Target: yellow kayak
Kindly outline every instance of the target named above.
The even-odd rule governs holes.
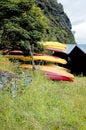
[[[68,62],[66,60],[61,58],[52,56],[44,55],[35,55],[37,56],[33,56],[34,61],[41,60],[43,61],[57,63],[66,64]],[[22,56],[16,55],[6,55],[6,57],[10,59],[14,59],[24,61],[31,61],[32,60],[30,56],[26,56],[20,55]]]
[[[64,50],[68,47],[67,46],[59,42],[42,42],[39,44],[41,44],[46,48],[51,48],[55,49]]]
[[[22,64],[21,63],[20,68],[32,70],[32,65],[30,64]],[[36,67],[37,69],[37,65],[35,65]]]
[[[35,65],[38,70],[40,67],[40,66],[44,67],[44,66],[48,68],[48,67],[52,67],[59,70],[67,71],[67,69],[63,67],[58,66],[58,65],[49,64],[47,65]],[[32,65],[30,64],[21,64],[20,67],[24,69],[28,69],[31,70],[32,69]]]

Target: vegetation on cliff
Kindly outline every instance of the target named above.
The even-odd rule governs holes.
[[[72,26],[70,20],[67,15],[64,11],[62,4],[57,2],[57,0],[35,0],[38,7],[39,7],[43,10],[45,15],[48,19],[49,22],[47,30],[44,36],[44,39],[43,40],[53,41],[57,41],[67,44],[65,43],[69,44],[67,43],[71,44],[74,44],[75,42],[74,36],[71,30],[72,28]]]

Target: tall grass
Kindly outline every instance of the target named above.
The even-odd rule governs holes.
[[[5,71],[6,73],[6,71],[10,73],[13,73],[17,71],[18,69],[19,63],[17,61],[15,64],[9,61],[9,59],[4,57],[5,56],[0,55],[0,72]]]
[[[19,91],[18,92],[16,97],[12,97],[12,94],[8,91],[0,90],[0,130],[86,130],[86,77],[75,77],[75,78],[74,82],[62,82],[64,81],[59,82],[51,81],[46,79],[40,72],[36,71],[32,73],[28,72],[32,77],[32,82],[31,84],[27,84],[23,90]],[[20,86],[21,88],[21,83]]]

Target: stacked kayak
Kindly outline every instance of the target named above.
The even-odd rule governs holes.
[[[41,42],[40,44],[44,46],[47,50],[66,50],[67,47],[63,44],[59,42]]]
[[[41,70],[42,70],[47,77],[48,78],[52,80],[62,80],[69,81],[73,81],[74,77],[73,75],[68,72],[67,71],[65,68],[54,65],[45,65],[47,66],[42,66]]]
[[[2,50],[1,53],[3,55],[24,55],[23,51],[19,50],[10,50],[12,51],[6,50]]]
[[[57,65],[50,64],[48,65],[40,65],[42,66],[36,65],[36,69],[40,70],[47,78],[52,80],[56,80],[61,81],[59,80],[66,81],[73,81],[74,77],[73,75],[66,71],[68,70],[62,67],[57,66]],[[32,65],[27,64],[23,64],[19,66],[22,68],[32,70]]]
[[[66,64],[67,63],[66,60],[58,57],[46,55],[37,55],[33,56],[34,61],[38,61],[41,60],[42,61],[55,63]],[[24,61],[30,61],[33,59],[29,56],[17,55],[6,55],[6,57],[10,59],[14,59],[22,61],[26,62]]]
[[[47,65],[49,66],[45,66],[41,69],[44,71],[45,69],[45,75],[49,78],[53,80],[60,80],[73,81],[74,77],[73,74],[69,73],[68,70],[62,67],[57,66],[53,65],[51,66]],[[59,42],[41,42],[40,44],[44,46],[46,50],[54,52],[56,51],[57,52],[64,53],[64,52],[67,48],[67,46]]]
[[[58,64],[62,64],[63,65],[67,63],[67,61],[66,60],[56,56],[53,56],[45,54],[33,54],[33,59],[35,63],[36,65],[35,64],[36,69],[40,70],[48,79],[60,81],[60,80],[67,81],[73,81],[74,77],[71,73],[69,73],[67,69],[59,66],[58,65]],[[22,64],[20,66],[21,68],[26,69],[32,70],[32,65],[30,65],[30,64],[32,60],[32,58],[29,56],[24,56],[24,55],[23,51],[19,50],[13,50],[9,51],[7,50],[2,52],[5,57],[8,57],[6,58],[17,60],[21,62]],[[46,50],[50,51],[54,52],[52,51],[57,51],[61,52],[65,50],[66,50],[67,46],[66,48],[66,45],[63,44],[58,42],[41,42],[40,44],[44,46]],[[40,64],[40,60],[43,64],[42,65],[38,65]],[[56,63],[57,65],[55,65]]]

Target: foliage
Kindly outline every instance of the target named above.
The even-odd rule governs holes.
[[[16,72],[18,69],[19,63],[17,61],[15,64],[9,61],[9,59],[4,57],[5,56],[0,55],[0,74],[2,72],[15,73],[16,73]]]
[[[34,51],[38,52],[43,50],[43,46],[42,48],[38,43],[38,41],[44,40],[45,41],[59,41],[63,43],[75,43],[74,37],[71,31],[71,25],[70,21],[67,16],[64,12],[62,5],[55,0],[48,0],[46,1],[40,0],[0,0],[0,42],[2,47],[3,45],[7,47],[11,46],[13,47],[16,45],[21,46],[23,50],[27,48],[27,50],[32,47],[29,46],[34,46]],[[41,9],[41,10],[38,8],[39,6]],[[37,3],[37,7],[36,5]],[[45,13],[45,17],[44,15]]]
[[[39,7],[43,10],[45,15],[48,19],[49,22],[47,30],[44,35],[43,40],[54,41],[58,41],[64,43],[74,44],[75,43],[75,39],[71,30],[72,27],[71,24],[70,20],[64,11],[63,8],[62,4],[57,2],[56,0],[35,0],[38,7]]]
[[[72,130],[76,129],[79,130],[85,130],[86,128],[86,123],[85,125],[86,119],[85,113],[86,109],[86,104],[85,106],[86,98],[86,88],[85,90],[86,84],[86,78],[76,78],[74,83],[62,82],[53,82],[46,79],[37,71],[33,77],[33,82],[25,87],[22,94],[19,90],[16,97],[12,97],[9,91],[6,91],[0,90],[0,123],[1,121],[0,129],[10,129],[21,130],[19,129],[28,130],[54,130],[63,130],[61,129]]]
[[[10,93],[12,96],[13,97],[17,96],[17,93],[22,93],[26,85],[31,83],[32,79],[30,75],[22,71],[19,67],[19,63],[13,63],[8,60],[8,59],[3,56],[0,55],[0,89],[1,89],[6,92],[6,91]]]
[[[1,37],[1,44],[7,46],[13,46],[17,45],[22,46],[25,48],[27,47],[25,46],[32,45],[32,44],[37,47],[37,42],[40,41],[43,33],[46,28],[47,24],[46,23],[46,18],[44,16],[42,11],[35,5],[34,0],[4,0],[0,0],[0,29],[2,30]],[[28,42],[28,45],[27,44]]]

